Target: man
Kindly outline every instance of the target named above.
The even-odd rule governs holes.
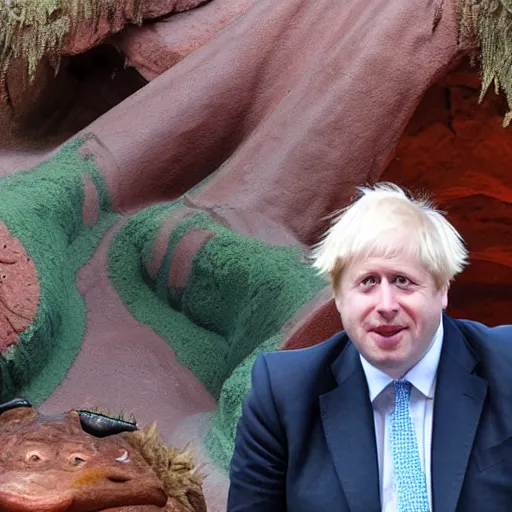
[[[378,512],[501,512],[512,510],[512,325],[490,328],[475,322],[452,319],[444,313],[450,282],[464,267],[468,257],[462,239],[450,223],[426,201],[411,199],[399,188],[389,183],[361,189],[362,196],[340,214],[313,254],[315,267],[331,277],[335,299],[345,331],[309,349],[270,353],[260,356],[253,367],[253,386],[246,399],[238,427],[230,475],[228,512]]]

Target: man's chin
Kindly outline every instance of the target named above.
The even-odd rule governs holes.
[[[386,351],[381,351],[373,356],[375,357],[368,360],[372,365],[394,379],[399,379],[403,377],[408,370],[408,363],[404,360],[404,356],[398,350],[394,352]]]

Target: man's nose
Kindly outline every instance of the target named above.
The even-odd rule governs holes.
[[[387,318],[394,316],[397,312],[399,308],[396,296],[396,291],[392,284],[386,280],[382,280],[378,288],[377,307],[378,312]]]

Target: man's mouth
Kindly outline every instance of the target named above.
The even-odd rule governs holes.
[[[405,327],[401,326],[382,326],[374,328],[373,327],[372,331],[384,337],[391,337],[395,335],[404,330],[405,330]]]

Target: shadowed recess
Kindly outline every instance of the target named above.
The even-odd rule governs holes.
[[[40,301],[35,319],[30,326],[20,334],[20,341],[0,356],[1,388],[0,399],[7,400],[17,394],[26,397],[34,404],[40,404],[64,378],[79,349],[85,329],[85,312],[84,303],[75,285],[76,273],[91,256],[104,233],[118,216],[110,212],[108,194],[94,158],[80,156],[80,148],[86,139],[78,139],[64,146],[50,158],[31,170],[20,172],[0,180],[0,219],[21,243],[35,264],[40,287]],[[89,177],[97,189],[101,214],[96,225],[88,228],[83,224],[84,175]]]
[[[109,18],[116,16],[119,9],[119,2],[115,0],[34,0],[0,2],[0,46],[3,50],[0,54],[0,69],[5,72],[10,64],[11,60],[19,58],[26,59],[28,67],[28,73],[32,78],[42,58],[49,55],[57,61],[67,38],[83,22],[97,23],[102,16]],[[140,24],[142,20],[141,0],[133,0],[132,7],[135,22]]]

